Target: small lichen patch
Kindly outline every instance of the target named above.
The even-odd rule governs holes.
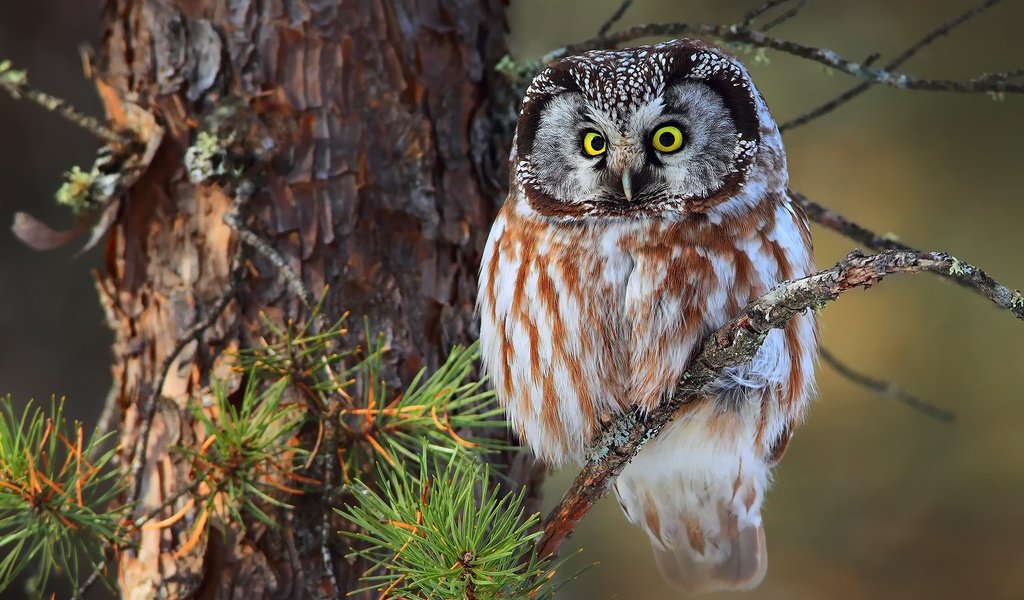
[[[949,268],[949,275],[962,275],[966,273],[966,269],[961,261],[954,257],[950,257],[952,258],[952,262]]]
[[[630,432],[637,422],[637,416],[633,413],[627,413],[620,421],[616,422],[612,428],[604,432],[598,439],[596,443],[588,452],[586,458],[587,462],[594,463],[601,461],[609,452],[612,447],[620,447],[629,442]]]
[[[76,214],[86,212],[90,209],[92,202],[92,189],[96,178],[95,173],[83,171],[80,167],[74,166],[70,171],[65,173],[63,183],[55,194],[56,199],[59,204],[70,207]]]
[[[495,71],[502,75],[513,85],[521,85],[529,82],[541,69],[541,64],[536,61],[527,61],[523,63],[517,63],[510,55],[506,54],[499,60],[495,66]]]
[[[12,86],[19,86],[27,83],[27,75],[26,71],[13,69],[11,61],[7,60],[0,61],[0,83]]]
[[[1024,308],[1024,297],[1020,290],[1014,290],[1010,300],[1010,304],[1012,308]]]
[[[227,151],[218,136],[210,132],[200,131],[197,135],[195,143],[186,150],[184,159],[190,182],[197,184],[217,176],[225,175]]]

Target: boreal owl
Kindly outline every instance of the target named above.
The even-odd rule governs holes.
[[[778,283],[812,273],[811,239],[805,214],[787,197],[787,164],[780,133],[762,97],[743,66],[723,50],[701,41],[683,39],[632,49],[590,52],[551,64],[533,80],[524,98],[510,159],[511,190],[490,232],[482,261],[478,301],[484,366],[518,436],[540,459],[552,465],[583,461],[604,420],[634,407],[651,410],[670,394],[707,335]],[[767,563],[761,508],[774,464],[781,458],[809,400],[816,352],[816,326],[813,314],[803,314],[769,335],[751,363],[728,369],[700,400],[685,405],[656,440],[646,445],[620,475],[614,489],[627,518],[648,533],[659,568],[671,583],[689,592],[749,588],[762,581]]]

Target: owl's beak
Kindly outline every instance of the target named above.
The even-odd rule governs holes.
[[[632,190],[631,179],[632,175],[630,169],[625,169],[622,174],[622,185],[623,193],[627,201],[632,201]]]

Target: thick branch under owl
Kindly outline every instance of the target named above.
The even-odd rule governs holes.
[[[609,492],[617,476],[645,444],[653,440],[684,404],[700,399],[702,394],[728,368],[750,362],[771,330],[784,328],[791,319],[806,310],[818,310],[850,290],[870,287],[892,274],[932,272],[972,288],[1001,305],[990,293],[991,284],[1007,289],[990,278],[981,270],[943,252],[925,252],[909,249],[889,249],[868,257],[855,250],[833,267],[803,278],[785,282],[751,303],[738,315],[705,340],[702,350],[690,364],[670,398],[648,413],[637,410],[622,415],[606,427],[591,451],[587,462],[559,503],[550,513],[544,524],[544,534],[538,541],[539,555],[556,554],[561,544],[596,502]],[[1013,293],[1014,299],[1005,308],[1020,318],[1024,303],[1018,291]]]

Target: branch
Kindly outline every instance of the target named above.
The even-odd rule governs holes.
[[[610,30],[623,16],[633,3],[634,0],[623,0],[617,10],[602,24],[597,33],[597,38],[604,38]]]
[[[125,524],[129,532],[139,529],[149,521],[155,518],[185,495],[196,493],[204,482],[202,479],[197,479],[168,497],[156,508],[132,521]],[[103,573],[109,562],[114,555],[114,550],[118,550],[112,541],[107,540],[103,559],[93,564],[90,576],[79,585],[74,593],[73,598],[83,598]]]
[[[636,26],[614,34],[598,37],[551,52],[542,59],[545,64],[568,55],[578,54],[589,50],[613,47],[642,38],[655,37],[677,37],[683,35],[697,35],[711,37],[727,42],[747,44],[753,47],[771,49],[818,63],[870,83],[887,85],[901,89],[940,91],[964,93],[1024,93],[1024,85],[1008,82],[1010,73],[988,74],[964,81],[916,78],[886,69],[874,69],[864,63],[846,59],[829,50],[806,45],[770,36],[763,32],[749,29],[739,25],[674,23]]]
[[[875,251],[896,250],[914,252],[921,251],[900,242],[893,236],[882,236],[847,219],[841,215],[810,200],[797,191],[789,190],[790,198],[802,207],[809,219]],[[1009,311],[1019,319],[1024,320],[1024,297],[1019,290],[1012,290],[992,278],[981,269],[952,257],[953,262],[946,272],[935,271],[937,275],[954,282],[989,299],[998,307]]]
[[[841,361],[827,349],[823,347],[819,349],[821,359],[843,377],[852,382],[873,392],[878,395],[892,399],[903,404],[909,408],[944,423],[954,423],[955,415],[951,412],[918,399],[900,386],[891,382],[881,380],[859,372],[850,367]]]
[[[796,16],[807,4],[808,0],[800,0],[796,5],[776,18],[762,26],[759,30],[762,32],[766,32],[779,26]]]
[[[1002,1],[1003,0],[986,0],[985,2],[967,11],[934,29],[904,51],[898,56],[884,66],[883,70],[889,71],[897,68],[915,55],[920,51],[964,24]],[[859,96],[872,87],[873,82],[864,82],[850,89],[831,100],[806,113],[779,126],[780,133],[794,129],[810,122],[834,110]],[[1006,79],[1015,75],[1008,73],[990,76]],[[865,60],[864,65],[870,64]]]
[[[91,133],[105,142],[116,146],[129,144],[133,141],[133,137],[116,131],[103,124],[96,118],[83,113],[67,102],[44,92],[29,84],[25,71],[12,69],[9,61],[0,61],[0,87],[15,99],[24,98],[62,117],[72,123]]]
[[[854,288],[871,286],[892,273],[918,273],[926,271],[950,275],[969,285],[977,286],[971,273],[977,271],[945,253],[887,250],[876,255],[864,256],[856,251],[831,268],[803,278],[782,283],[749,305],[738,315],[705,340],[701,353],[691,362],[671,397],[646,414],[637,409],[619,416],[604,432],[590,453],[588,462],[545,522],[543,535],[538,542],[538,555],[556,554],[560,545],[595,503],[607,494],[617,476],[646,443],[655,438],[683,405],[698,399],[726,368],[746,363],[752,359],[770,330],[783,328],[794,316],[810,308],[818,309]]]
[[[315,308],[318,303],[316,298],[305,285],[300,275],[287,261],[284,256],[263,239],[245,223],[240,215],[241,204],[237,204],[225,215],[224,220],[236,233],[241,241],[261,255],[273,264],[291,292],[302,301],[306,308],[311,309]]]
[[[753,9],[744,15],[743,19],[737,25],[742,28],[748,28],[752,25],[754,21],[765,13],[780,5],[792,1],[790,0],[768,0],[761,5]]]

